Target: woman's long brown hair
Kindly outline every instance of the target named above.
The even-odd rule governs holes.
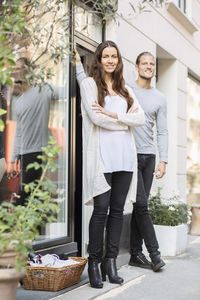
[[[118,64],[115,70],[112,74],[113,85],[112,86],[113,90],[119,95],[125,98],[127,102],[127,111],[132,105],[134,101],[132,97],[130,96],[128,91],[125,87],[125,81],[123,77],[123,64],[122,60],[121,55],[117,46],[114,42],[110,41],[104,41],[98,46],[94,54],[93,63],[92,63],[89,76],[92,77],[95,81],[97,86],[98,92],[98,103],[102,106],[106,105],[105,104],[105,96],[109,95],[107,85],[104,79],[105,77],[105,71],[104,71],[101,63],[102,53],[105,48],[109,47],[113,47],[117,50],[118,60]]]

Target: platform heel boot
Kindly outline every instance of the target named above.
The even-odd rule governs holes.
[[[121,284],[124,282],[123,278],[119,277],[117,273],[116,263],[116,259],[114,258],[104,258],[104,259],[101,265],[102,280],[105,281],[106,281],[106,276],[107,274],[110,283]]]

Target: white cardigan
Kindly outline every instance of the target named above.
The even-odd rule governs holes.
[[[137,182],[137,157],[132,127],[144,125],[145,121],[144,113],[137,100],[131,88],[127,86],[126,87],[134,100],[134,106],[139,108],[138,112],[134,113],[118,113],[118,119],[111,118],[103,114],[98,114],[92,110],[92,105],[98,98],[98,93],[96,84],[92,77],[83,79],[80,83],[81,99],[81,105],[83,124],[82,130],[83,138],[83,202],[88,205],[93,204],[93,199],[94,197],[107,191],[111,188],[104,177],[100,155],[99,136],[99,127],[101,127],[110,130],[130,130],[132,136],[133,144],[134,171],[127,198],[128,201],[135,202]]]

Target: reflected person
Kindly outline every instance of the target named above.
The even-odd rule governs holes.
[[[15,109],[17,125],[16,130],[13,153],[11,163],[11,173],[14,169],[17,161],[19,158],[21,171],[21,175],[20,198],[16,200],[18,204],[24,205],[28,195],[24,189],[24,185],[30,182],[40,178],[42,172],[41,168],[37,170],[33,168],[27,171],[26,168],[28,164],[36,162],[41,163],[41,161],[38,157],[38,155],[42,155],[42,147],[46,146],[48,142],[48,126],[51,101],[60,99],[64,94],[65,87],[56,87],[47,83],[43,86],[30,86],[25,79],[27,74],[30,63],[28,59],[22,56],[16,63],[15,69],[12,75],[14,79],[14,83],[13,94],[18,96],[15,105]]]

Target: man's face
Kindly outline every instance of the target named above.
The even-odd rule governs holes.
[[[155,69],[156,65],[155,64],[155,60],[153,56],[149,55],[144,55],[140,57],[140,60],[138,65],[136,65],[136,69],[138,72],[139,77],[143,79],[149,80],[153,77],[155,73]]]
[[[17,61],[13,73],[12,71],[12,75],[11,75],[14,81],[13,88],[13,94],[18,95],[24,92],[24,86],[26,83],[25,79],[26,71],[23,61]]]

